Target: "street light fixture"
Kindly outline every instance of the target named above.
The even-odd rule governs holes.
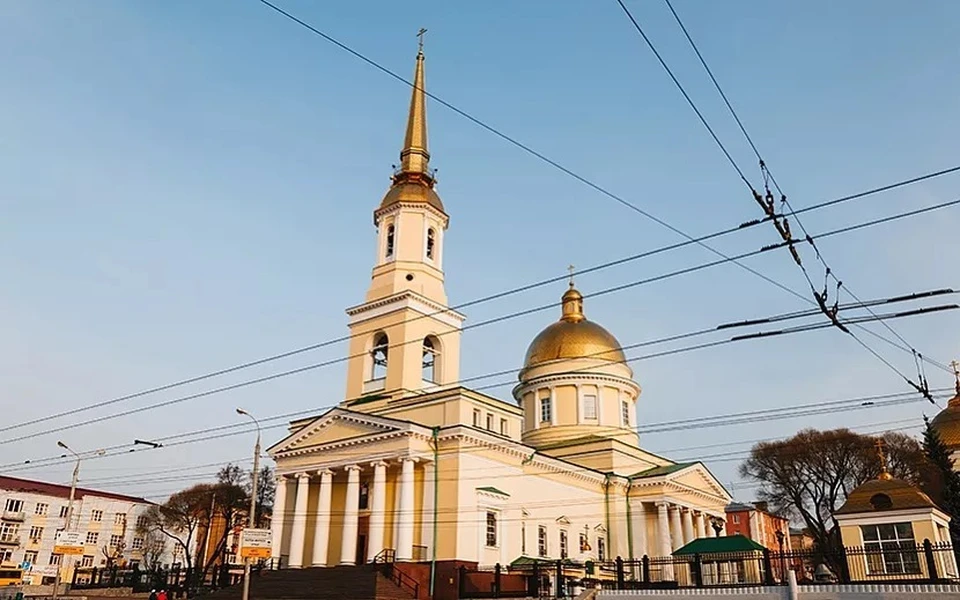
[[[81,455],[74,451],[62,441],[58,441],[57,446],[72,454],[76,461],[72,476],[66,519],[64,530],[70,531],[73,519],[73,509],[81,459]],[[63,555],[61,555],[61,563],[57,568],[53,593],[52,596],[53,600],[57,600],[61,578],[61,572],[63,565]],[[105,450],[98,450],[95,455],[102,456],[105,454]]]
[[[255,442],[250,508],[248,518],[248,528],[255,528],[257,524],[255,520],[257,505],[258,484],[259,470],[259,461],[261,449],[261,429],[259,421],[248,412],[243,409],[238,407],[236,410],[237,414],[245,416],[251,419],[255,424],[257,431],[256,444]],[[244,576],[242,600],[249,600],[250,582],[251,570],[250,557],[244,558]]]

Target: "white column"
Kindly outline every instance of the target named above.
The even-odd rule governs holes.
[[[386,462],[378,461],[370,464],[374,469],[373,483],[371,491],[371,510],[369,520],[369,525],[367,551],[367,562],[373,562],[377,555],[384,549],[386,486]]]
[[[668,513],[668,504],[664,502],[657,503],[658,513],[658,521],[657,532],[659,544],[658,550],[661,557],[667,557],[671,555],[672,551],[669,520]]]
[[[697,513],[695,518],[696,536],[698,539],[707,537],[705,519],[703,511]]]
[[[633,529],[633,541],[634,559],[639,559],[648,554],[646,534],[647,533],[646,522],[646,514],[643,502],[637,501],[632,506],[632,522],[630,525]]]
[[[399,485],[399,513],[398,518],[399,524],[396,559],[402,561],[410,561],[413,557],[414,507],[414,464],[416,459],[409,457],[402,459]]]
[[[359,478],[360,466],[352,465],[345,468],[348,476],[344,509],[340,565],[354,565],[356,561],[358,534],[359,500],[360,485]]]
[[[672,506],[670,509],[670,528],[672,543],[672,550],[676,550],[683,546],[683,536],[680,512],[680,507],[676,506]]]
[[[693,521],[691,508],[683,508],[682,511],[683,539],[685,544],[692,542],[695,538]]]
[[[289,568],[302,568],[304,560],[304,547],[308,507],[309,483],[309,473],[297,473],[297,485],[295,507],[293,517],[289,562]]]
[[[316,523],[314,535],[312,566],[319,567],[328,566],[328,556],[331,510],[332,482],[332,471],[324,469],[317,472],[321,477],[318,497]]]
[[[279,566],[281,554],[283,530],[285,520],[287,481],[283,475],[276,476],[276,486],[271,523],[272,545],[271,556],[275,566]]]

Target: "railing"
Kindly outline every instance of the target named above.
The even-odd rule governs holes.
[[[394,549],[388,549],[383,550],[376,555],[373,560],[374,563],[382,564],[385,563],[391,563],[395,562],[396,552]]]
[[[419,582],[405,573],[395,565],[396,553],[395,549],[384,549],[375,556],[373,560],[374,564],[379,565],[379,571],[386,577],[399,587],[409,590],[415,598],[419,598],[419,593],[420,589]]]

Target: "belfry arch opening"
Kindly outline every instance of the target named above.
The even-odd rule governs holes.
[[[425,254],[427,259],[431,260],[435,260],[436,248],[436,234],[435,229],[431,227],[427,230],[426,243]]]
[[[372,384],[379,383],[381,389],[385,382],[388,364],[389,352],[389,339],[386,333],[382,332],[378,332],[373,339],[373,344],[370,353],[371,361],[368,381]]]
[[[386,237],[385,258],[389,259],[393,258],[395,251],[395,245],[396,229],[395,225],[392,223],[387,226],[386,233]]]
[[[430,335],[425,338],[423,342],[422,367],[422,380],[426,383],[438,383],[440,378],[440,362],[441,358],[440,351],[440,343],[436,336]]]

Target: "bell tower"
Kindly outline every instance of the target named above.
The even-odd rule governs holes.
[[[348,401],[373,395],[394,397],[425,392],[456,383],[459,378],[460,330],[465,317],[448,307],[442,267],[444,235],[450,220],[435,189],[435,171],[430,167],[427,134],[424,58],[421,32],[406,130],[399,166],[395,167],[391,186],[372,216],[377,230],[375,264],[364,304],[348,309],[350,336],[346,397]]]

